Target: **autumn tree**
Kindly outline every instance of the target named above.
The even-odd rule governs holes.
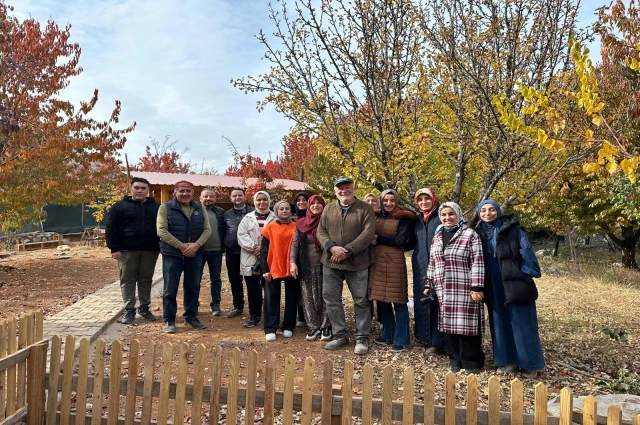
[[[89,182],[107,178],[114,170],[103,162],[105,157],[116,154],[126,143],[125,135],[134,129],[135,124],[125,128],[115,128],[122,109],[118,100],[111,114],[105,121],[89,117],[98,101],[98,90],[94,90],[93,97],[77,106],[61,97],[61,93],[70,83],[71,79],[83,72],[79,64],[81,49],[77,43],[69,43],[71,25],[61,28],[50,19],[44,27],[34,19],[27,19],[21,22],[12,14],[12,7],[0,2],[0,220],[3,230],[14,230],[34,218],[42,218],[42,208],[46,203],[73,204],[84,202],[93,195]]]
[[[412,176],[422,169],[419,159],[424,147],[424,122],[420,119],[421,99],[415,91],[415,82],[422,74],[425,42],[421,5],[405,0],[367,0],[322,2],[320,6],[311,0],[299,0],[291,3],[279,2],[278,10],[271,6],[270,17],[276,27],[273,40],[261,31],[257,37],[265,49],[264,58],[272,65],[268,73],[231,80],[233,85],[244,91],[265,93],[265,97],[258,105],[259,111],[268,103],[294,122],[297,132],[316,136],[318,149],[345,173],[354,176],[360,185],[379,189],[407,187]]]
[[[177,141],[170,141],[170,135],[166,135],[162,143],[150,136],[150,145],[146,145],[145,154],[133,168],[138,171],[170,173],[189,173],[192,167],[191,162],[183,162],[182,158],[189,148],[186,148],[181,152],[176,151]]]

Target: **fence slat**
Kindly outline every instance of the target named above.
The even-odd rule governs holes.
[[[433,425],[435,418],[435,373],[430,369],[425,373],[424,382],[424,411],[423,416],[425,425]]]
[[[210,414],[209,423],[212,424],[218,423],[220,414],[220,390],[222,370],[222,349],[219,345],[214,348],[212,363],[212,387],[210,397]]]
[[[231,352],[230,360],[228,389],[227,400],[227,422],[233,423],[237,423],[237,411],[238,389],[239,371],[240,361],[239,357],[240,351],[236,346]]]
[[[47,425],[56,425],[56,409],[58,393],[59,374],[60,368],[61,344],[61,338],[56,335],[52,337],[51,344],[49,375],[49,382],[47,402],[47,410],[46,421]]]
[[[342,413],[341,411],[342,420],[341,425],[350,425],[352,422],[352,412],[353,390],[353,378],[354,366],[351,361],[346,361],[344,367],[344,371],[343,375],[344,379]]]
[[[583,409],[583,425],[597,425],[597,401],[592,395],[585,397]]]
[[[30,312],[26,317],[26,346],[32,345],[35,343],[34,336],[34,332],[35,312]]]
[[[165,343],[163,347],[163,355],[161,369],[160,393],[158,400],[158,410],[157,425],[167,425],[168,421],[169,401],[169,394],[171,375],[171,371],[173,352],[173,345],[170,343]]]
[[[255,409],[257,373],[257,368],[258,354],[254,349],[248,352],[248,370],[246,394],[245,415],[245,424],[249,425],[253,425],[255,421]]]
[[[105,350],[106,344],[103,338],[96,341],[94,349],[94,377],[92,399],[93,400],[92,407],[91,425],[101,425],[103,397],[103,384],[105,373]]]
[[[607,414],[607,425],[621,425],[622,423],[622,412],[620,407],[616,405],[612,405],[608,407]]]
[[[127,383],[127,393],[126,398],[124,419],[125,421],[125,425],[134,425],[136,402],[136,384],[138,380],[139,354],[139,340],[133,340],[129,345],[129,356],[127,375],[128,380]]]
[[[634,416],[632,420],[632,425],[640,425],[640,414]]]
[[[206,349],[203,344],[199,344],[196,348],[195,353],[194,369],[196,372],[194,373],[193,392],[192,410],[191,421],[191,425],[201,425],[202,411],[203,389],[204,385],[206,362]]]
[[[6,370],[0,370],[0,423],[5,417],[5,408],[6,386]],[[7,327],[6,320],[2,320],[0,323],[0,359],[4,358],[7,354]]]
[[[266,360],[265,388],[264,409],[264,425],[274,425],[274,416],[275,394],[275,375],[276,361],[274,353],[269,353]]]
[[[488,412],[489,424],[500,424],[500,380],[495,376],[489,377],[488,384],[489,397],[488,402]]]
[[[147,346],[144,358],[144,381],[142,401],[141,420],[141,425],[150,425],[151,419],[151,414],[153,398],[152,399],[155,368],[156,345],[153,341]]]
[[[78,364],[79,362],[76,390],[76,416],[74,420],[74,425],[84,425],[84,419],[86,415],[87,385],[88,369],[90,358],[90,340],[87,338],[81,338],[79,346],[79,351]]]
[[[412,367],[408,367],[404,369],[403,378],[403,425],[410,425],[414,423],[413,419],[414,399],[414,371]]]
[[[71,404],[72,392],[72,381],[74,369],[75,345],[75,337],[72,335],[67,335],[65,339],[64,352],[62,386],[59,425],[69,425],[70,423]]]
[[[511,381],[511,399],[510,401],[511,425],[523,425],[524,401],[524,394],[523,385],[521,381],[516,378]]]
[[[547,425],[547,415],[548,391],[545,385],[541,383],[535,384],[534,417],[534,425]]]
[[[286,357],[285,362],[284,396],[283,399],[283,425],[292,425],[293,421],[293,399],[295,371],[295,358],[291,354]]]
[[[559,425],[572,425],[573,403],[573,398],[571,390],[568,388],[563,388],[560,392],[560,416]]]
[[[43,340],[43,312],[42,310],[38,310],[35,314],[35,341],[39,341]]]
[[[24,360],[17,365],[17,389],[16,398],[17,408],[25,407],[26,385],[26,379],[27,361]],[[24,349],[27,345],[28,323],[28,315],[22,315],[19,320],[18,341],[18,349]]]
[[[370,425],[372,420],[372,408],[373,386],[373,367],[368,363],[363,367],[362,380],[363,378],[362,397],[362,425]]]
[[[28,406],[27,415],[27,425],[42,425],[45,414],[45,382],[46,368],[47,344],[42,343],[31,347],[28,363],[28,376],[27,399]]]
[[[120,390],[122,361],[122,343],[118,340],[114,340],[111,345],[110,366],[110,371],[109,375],[110,379],[109,386],[109,393],[107,415],[107,425],[117,425],[120,407]]]
[[[184,421],[185,412],[186,388],[188,369],[189,351],[189,345],[186,343],[182,343],[179,348],[178,363],[178,369],[176,383],[176,396],[175,400],[174,423],[177,424],[182,424]]]
[[[308,356],[305,361],[305,365],[303,375],[302,398],[302,404],[301,425],[310,425],[312,417],[312,411],[311,411],[313,392],[315,364],[315,360]]]
[[[467,389],[466,412],[466,425],[477,425],[478,394],[477,381],[477,377],[475,374],[467,375]]]
[[[17,382],[16,380],[17,364],[7,369],[7,376],[6,383],[7,387],[6,394],[6,416],[8,417],[16,411],[16,398]],[[17,335],[17,322],[14,317],[7,322],[7,355],[11,355],[17,351],[17,345],[16,341]]]
[[[325,360],[323,367],[322,395],[321,421],[322,425],[331,425],[332,398],[333,382],[333,361],[329,360]]]
[[[382,408],[381,421],[383,425],[391,425],[392,419],[392,411],[391,411],[393,399],[393,368],[388,364],[383,370],[383,378],[382,401]]]
[[[450,371],[445,374],[445,425],[455,425],[455,407],[456,403],[455,386],[456,379],[455,374]]]

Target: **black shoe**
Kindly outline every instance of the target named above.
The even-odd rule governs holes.
[[[307,333],[306,338],[307,341],[314,341],[320,337],[322,333],[321,330],[317,329],[316,330],[312,330]]]
[[[452,371],[450,372],[456,373],[460,372],[461,368],[460,366],[449,364],[449,367],[448,365],[447,370]]]
[[[216,305],[212,305],[210,308],[210,310],[213,316],[221,316],[221,312],[220,307],[217,303]]]
[[[481,371],[481,369],[465,369],[465,374],[467,375],[474,374],[476,375],[480,373]]]
[[[333,337],[332,333],[331,328],[328,327],[321,330],[321,341],[331,341]]]
[[[184,324],[190,326],[195,329],[204,329],[207,327],[195,317],[191,318],[185,318],[184,320]]]
[[[379,345],[390,345],[392,344],[392,340],[383,338],[381,337],[379,337],[375,339],[374,342],[375,343]]]
[[[406,347],[401,345],[394,345],[396,344],[392,345],[391,352],[400,352],[405,351]]]
[[[175,322],[165,322],[164,325],[163,331],[166,333],[170,333],[172,334],[176,332],[176,329]]]
[[[136,315],[136,311],[135,309],[129,310],[131,309],[126,309],[122,317],[118,320],[119,323],[126,324],[132,324],[134,321]]]
[[[261,319],[258,317],[251,317],[244,323],[244,327],[247,328],[251,328],[256,326],[261,323]]]
[[[232,318],[235,317],[239,315],[242,315],[243,311],[244,310],[235,308],[231,310],[226,314],[227,319],[228,318]]]
[[[142,309],[138,309],[137,313],[138,317],[140,317],[146,320],[151,321],[155,321],[157,318],[150,312],[148,308],[140,308]]]

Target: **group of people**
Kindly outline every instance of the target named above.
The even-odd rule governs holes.
[[[353,179],[342,176],[334,181],[335,202],[328,203],[320,196],[297,193],[293,206],[283,200],[273,204],[268,191],[258,191],[253,197],[254,208],[246,204],[244,189],[234,189],[229,193],[233,207],[226,212],[215,205],[217,192],[210,188],[202,189],[199,202],[194,201],[194,185],[184,180],[175,184],[174,198],[161,206],[148,196],[149,182],[133,177],[130,194],[109,210],[106,229],[107,244],[118,261],[125,312],[120,322],[132,323],[136,315],[147,320],[156,320],[149,310],[151,281],[159,250],[163,255],[163,310],[164,332],[176,332],[177,294],[180,278],[184,274],[184,324],[198,330],[206,327],[198,318],[200,284],[205,265],[209,266],[212,315],[221,315],[221,265],[224,252],[234,306],[226,315],[231,318],[244,313],[244,288],[246,284],[249,313],[245,328],[263,324],[266,341],[276,341],[278,330],[289,339],[297,326],[308,326],[307,341],[326,340],[325,349],[336,350],[350,343],[342,295],[345,281],[351,294],[355,319],[355,354],[366,354],[370,348],[374,303],[381,333],[371,342],[390,346],[390,351],[401,352],[411,345],[408,276],[405,253],[412,250],[414,317],[414,338],[426,346],[428,355],[448,354],[450,371],[476,373],[484,367],[485,358],[482,346],[485,313],[483,303],[487,305],[494,361],[498,374],[518,371],[531,378],[544,367],[535,303],[538,294],[533,278],[541,276],[538,262],[516,215],[503,215],[497,202],[488,199],[478,204],[479,226],[468,228],[460,206],[452,202],[440,203],[433,189],[423,188],[414,193],[414,209],[401,204],[400,195],[390,188],[377,196],[371,193],[356,199]],[[281,298],[284,285],[284,313],[281,321]],[[136,284],[140,302],[136,313]]]

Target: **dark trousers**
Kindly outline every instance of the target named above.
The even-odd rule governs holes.
[[[227,271],[232,293],[233,307],[239,310],[244,310],[244,304],[243,277],[240,273],[240,254],[230,253],[225,253]]]
[[[221,288],[222,284],[221,277],[222,255],[222,251],[204,251],[203,254],[201,268],[201,279],[203,274],[205,266],[208,265],[210,277],[211,302],[210,307],[219,306],[221,301]]]
[[[157,251],[121,251],[122,257],[118,262],[120,274],[120,287],[125,309],[134,311],[136,302],[136,285],[138,289],[139,309],[148,309],[151,301],[151,290],[154,271],[159,252]]]
[[[282,281],[284,280],[285,296],[285,300],[284,315],[281,330],[286,330],[293,331],[296,325],[297,304],[299,289],[299,283],[292,277],[288,277],[284,279],[275,279],[270,282],[265,282],[264,319],[264,334],[275,333],[280,325],[280,317],[281,295]]]
[[[482,338],[481,334],[470,336],[445,333],[445,344],[450,360],[450,365],[459,368],[463,368],[467,370],[472,369],[480,369],[484,367],[484,361],[485,357],[482,348]]]
[[[200,273],[202,257],[200,253],[193,257],[182,257],[166,255],[162,255],[164,284],[163,293],[163,318],[164,322],[175,322],[177,310],[177,301],[176,299],[180,281],[180,277],[184,272],[183,289],[183,293],[184,319],[196,318],[198,313],[201,272]]]
[[[263,279],[257,275],[250,276],[244,276],[247,288],[247,296],[249,308],[249,313],[250,317],[261,318],[262,314],[263,293],[263,289],[261,281]]]

